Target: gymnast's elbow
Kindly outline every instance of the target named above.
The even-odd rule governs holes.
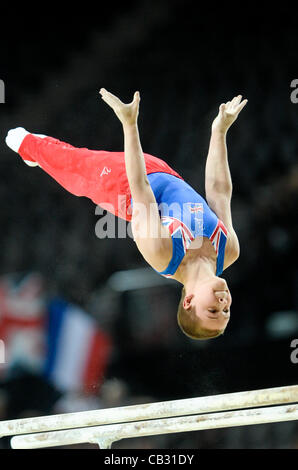
[[[230,258],[232,263],[234,263],[240,256],[240,246],[239,241],[237,237],[236,236],[232,247],[230,251]]]
[[[148,189],[150,186],[149,179],[148,181],[147,175],[141,175],[141,176],[134,178],[130,178],[129,181],[130,190],[132,194],[139,193],[148,190]]]

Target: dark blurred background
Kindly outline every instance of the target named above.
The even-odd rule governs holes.
[[[5,83],[5,103],[0,105],[0,150],[1,194],[0,273],[3,279],[19,279],[34,271],[42,277],[44,302],[58,296],[85,311],[109,338],[112,348],[102,370],[101,384],[93,395],[97,407],[182,398],[286,385],[297,384],[298,364],[293,361],[293,340],[298,337],[298,278],[297,259],[298,145],[297,128],[298,106],[291,98],[291,82],[297,78],[297,19],[293,7],[243,4],[238,11],[228,4],[204,6],[199,2],[133,0],[120,3],[99,4],[93,12],[47,8],[35,14],[20,10],[16,13],[3,9],[5,27],[0,31],[1,41],[0,77]],[[98,91],[103,86],[128,102],[136,89],[141,91],[139,126],[143,150],[164,159],[204,196],[204,170],[212,122],[220,104],[241,93],[249,103],[228,134],[229,161],[233,182],[232,221],[240,240],[241,256],[224,274],[233,296],[231,321],[223,337],[205,342],[197,342],[184,337],[176,325],[176,314],[181,288],[175,281],[164,280],[149,269],[130,238],[98,239],[94,229],[99,219],[92,201],[69,194],[39,168],[29,168],[4,143],[9,128],[21,126],[32,132],[50,135],[76,146],[115,151],[123,149],[122,129],[115,115],[99,98]],[[298,448],[298,428],[294,422],[125,441],[114,446],[192,448]],[[68,393],[47,381],[37,370],[24,364],[2,375],[2,419],[88,408],[90,395],[79,394],[82,402],[65,404]],[[32,398],[20,403],[19,394]]]

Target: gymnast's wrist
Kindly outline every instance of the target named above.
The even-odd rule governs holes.
[[[124,132],[131,132],[136,131],[138,130],[138,126],[136,121],[124,121],[122,124]]]
[[[228,127],[224,125],[216,124],[212,126],[211,132],[213,136],[224,137],[226,136],[228,129]]]

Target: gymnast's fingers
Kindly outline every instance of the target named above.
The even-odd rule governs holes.
[[[100,93],[104,101],[113,108],[123,104],[119,98],[114,95],[103,88],[101,88]]]
[[[238,105],[236,109],[237,114],[238,113],[244,108],[248,101],[246,98],[245,100],[244,100],[240,103]]]

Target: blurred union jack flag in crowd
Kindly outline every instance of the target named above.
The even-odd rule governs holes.
[[[0,278],[0,337],[3,341],[5,346],[5,363],[0,365],[0,371],[1,377],[11,376],[16,369],[23,368],[35,372],[39,372],[43,364],[45,352],[45,301],[43,297],[43,281],[41,276],[37,273],[32,273],[25,275],[8,275]]]
[[[40,273],[30,273],[25,275],[11,275],[0,277],[0,338],[3,342],[5,347],[5,363],[0,364],[0,378],[4,380],[22,371],[26,371],[40,375],[50,382],[59,390],[63,392],[79,392],[95,394],[102,382],[109,359],[112,346],[111,338],[98,327],[96,320],[82,309],[60,298],[48,298],[44,281]]]

